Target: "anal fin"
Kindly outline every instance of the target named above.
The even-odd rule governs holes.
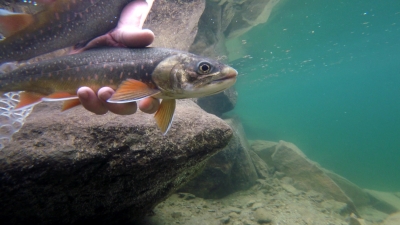
[[[163,133],[164,136],[168,131],[169,130],[173,120],[175,108],[176,106],[176,100],[174,99],[163,99],[159,107],[159,108],[154,117],[158,126]]]
[[[113,103],[124,103],[129,102],[138,101],[147,97],[160,93],[160,90],[151,88],[146,84],[140,81],[132,79],[127,79],[120,84],[116,91],[108,101],[108,102]]]
[[[14,109],[22,109],[29,106],[37,104],[41,102],[44,95],[32,92],[21,92],[20,95],[19,103],[16,105]]]

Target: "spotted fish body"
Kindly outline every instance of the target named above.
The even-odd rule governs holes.
[[[28,26],[7,36],[4,40],[0,41],[0,63],[21,60],[26,60],[39,55],[74,45],[80,42],[87,41],[104,34],[108,32],[117,25],[121,11],[131,0],[56,0],[44,10],[32,16]],[[2,18],[0,14],[0,26]],[[10,16],[14,15],[5,15],[5,17]]]
[[[120,103],[136,101],[151,96],[163,99],[159,109],[155,115],[157,123],[161,130],[166,133],[171,125],[175,107],[175,99],[201,97],[217,93],[235,84],[237,74],[236,70],[220,62],[177,50],[158,48],[131,49],[127,48],[100,48],[86,51],[82,53],[52,59],[34,64],[28,64],[13,71],[0,76],[0,92],[24,91],[21,95],[21,101],[17,109],[44,101],[64,101],[64,109],[68,109],[80,103],[76,95],[77,89],[85,85],[96,91],[101,87],[108,86],[116,90],[115,94],[108,101],[112,103]]]

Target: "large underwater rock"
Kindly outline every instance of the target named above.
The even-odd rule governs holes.
[[[188,1],[164,0],[159,0],[154,2],[151,10],[145,22],[144,27],[150,29],[155,33],[156,37],[151,46],[156,47],[174,48],[180,50],[188,51],[196,36],[198,31],[198,22],[205,8],[206,0],[192,0]]]
[[[223,60],[228,58],[228,51],[225,44],[226,40],[236,38],[250,30],[257,25],[263,23],[267,22],[271,12],[281,0],[211,0],[207,0],[205,8],[198,24],[198,32],[193,44],[190,48],[190,51],[202,55],[212,56]]]
[[[400,223],[400,212],[399,212],[392,214],[387,218],[385,220],[381,225],[399,225]]]
[[[252,142],[253,149],[269,166],[274,167],[276,172],[275,175],[279,178],[286,177],[294,180],[293,185],[296,189],[307,191],[315,191],[322,194],[323,199],[332,199],[336,201],[346,203],[349,211],[358,215],[354,202],[346,194],[327,174],[323,168],[322,168],[316,163],[308,159],[300,149],[292,143],[281,141],[279,143],[269,142],[265,142],[264,147],[263,146],[262,141]]]
[[[218,116],[221,117],[223,113],[233,110],[236,104],[238,95],[234,87],[231,87],[220,93],[213,95],[200,98],[197,99],[197,103],[201,108],[207,112]]]
[[[93,222],[101,224],[121,224],[142,217],[160,202],[191,179],[194,174],[202,169],[206,160],[227,145],[232,136],[232,130],[224,121],[203,111],[191,101],[178,101],[174,122],[168,134],[163,136],[156,126],[153,116],[139,112],[130,116],[121,116],[110,113],[100,116],[94,115],[80,107],[62,113],[58,112],[60,105],[55,103],[39,104],[18,133],[14,135],[13,140],[0,152],[0,223],[15,224],[67,224]]]
[[[234,135],[227,146],[221,151],[208,160],[205,167],[202,172],[178,191],[184,192],[188,192],[202,198],[221,198],[236,191],[248,189],[255,184],[258,177],[257,171],[249,154],[250,148],[248,144],[240,121],[237,119],[230,119],[224,120],[230,125],[234,132]]]
[[[382,212],[389,214],[395,213],[400,211],[400,197],[398,196],[394,193],[377,191],[375,190],[371,190],[365,189],[366,194],[367,193],[371,200],[371,205],[376,209]]]

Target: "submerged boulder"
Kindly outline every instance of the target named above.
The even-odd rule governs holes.
[[[179,190],[183,192],[188,192],[203,198],[220,198],[239,190],[244,190],[254,185],[258,177],[256,169],[249,153],[250,149],[241,124],[239,120],[237,118],[224,120],[230,125],[234,132],[234,135],[227,146],[221,151],[209,159],[206,164],[204,170],[186,185]]]
[[[371,205],[376,209],[382,212],[389,214],[395,213],[400,211],[400,197],[398,197],[395,193],[385,192],[378,191],[374,190],[365,189],[366,194],[367,193],[371,200]]]
[[[206,113],[191,101],[178,101],[174,122],[168,134],[163,136],[156,126],[152,116],[140,112],[130,116],[121,116],[110,113],[102,116],[94,115],[80,107],[59,114],[59,105],[55,103],[38,104],[19,132],[14,135],[13,140],[0,151],[0,221],[10,224],[67,224],[89,222],[96,222],[102,224],[121,224],[142,217],[156,205],[191,179],[196,172],[202,169],[206,160],[224,147],[232,137],[232,130],[223,120]]]
[[[197,104],[203,109],[207,112],[216,115],[220,117],[222,116],[222,114],[234,109],[235,106],[237,101],[237,97],[238,95],[234,87],[232,87],[220,93],[213,95],[200,98],[197,99]]]
[[[332,199],[336,201],[346,203],[348,207],[349,212],[352,212],[358,215],[357,211],[353,202],[333,179],[328,176],[325,170],[316,163],[308,159],[300,149],[292,143],[281,141],[277,144],[273,142],[266,142],[263,144],[259,141],[253,142],[254,150],[269,166],[273,166],[276,171],[275,175],[281,178],[285,176],[294,180],[293,186],[300,190],[307,191],[315,191],[322,194],[323,199]]]
[[[144,27],[152,30],[156,34],[156,38],[151,46],[156,47],[162,47],[171,48],[188,51],[194,40],[197,34],[199,20],[205,8],[206,0],[192,0],[188,1],[155,1],[148,17],[145,22]]]

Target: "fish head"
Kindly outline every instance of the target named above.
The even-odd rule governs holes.
[[[177,99],[202,97],[218,93],[232,86],[236,81],[237,71],[231,67],[215,60],[187,53],[181,53],[168,57],[159,63],[152,74],[152,79],[161,92],[158,98],[173,98]]]

